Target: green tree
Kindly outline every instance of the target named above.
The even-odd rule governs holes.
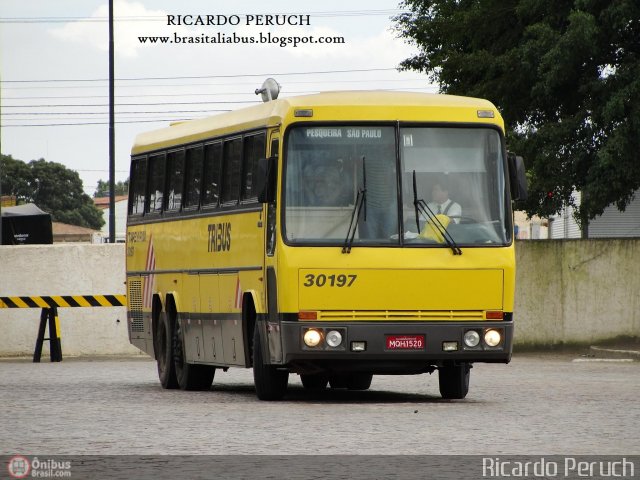
[[[31,189],[29,182],[29,167],[25,162],[15,159],[10,155],[0,155],[0,175],[2,195],[12,195],[16,196],[18,203],[26,203],[30,197]]]
[[[20,203],[34,203],[43,210],[51,214],[52,220],[99,230],[105,223],[100,210],[96,208],[90,196],[84,193],[82,181],[76,171],[70,170],[61,164],[40,159],[27,163],[14,159],[10,156],[2,155],[0,170],[1,187],[3,195],[15,195]]]
[[[582,222],[601,214],[608,205],[614,203],[623,211],[640,185],[640,3],[636,0],[561,0],[554,2],[541,0],[407,0],[402,3],[408,11],[394,18],[396,30],[400,37],[417,47],[418,52],[401,63],[400,68],[427,73],[443,93],[482,97],[491,100],[502,112],[508,131],[509,148],[524,156],[528,168],[530,199],[522,206],[531,214],[546,216],[559,211],[563,203],[573,204],[572,193],[575,189],[583,193],[577,217]]]
[[[98,185],[94,194],[94,198],[107,197],[109,196],[109,181],[98,180]],[[127,195],[129,186],[129,179],[123,181],[119,181],[115,183],[114,188],[116,196],[123,195]]]

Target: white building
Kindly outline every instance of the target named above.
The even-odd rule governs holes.
[[[127,195],[115,196],[115,230],[116,242],[120,243],[125,241],[127,215],[128,197]],[[98,198],[94,198],[94,202],[97,208],[101,209],[103,212],[103,217],[105,221],[100,233],[104,241],[107,242],[109,238],[109,215],[110,211],[109,204],[109,197],[102,197]]]
[[[589,222],[588,229],[588,238],[619,238],[640,237],[640,198],[636,197],[631,202],[626,208],[625,212],[620,212],[615,205],[611,205],[606,208],[601,216],[597,217]],[[557,239],[560,238],[581,238],[581,232],[579,227],[573,216],[574,211],[574,207],[566,206],[560,214],[550,217],[549,222],[549,238]],[[575,203],[580,204],[580,193],[576,192],[574,195]]]

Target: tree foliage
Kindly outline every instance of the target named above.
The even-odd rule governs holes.
[[[27,163],[13,158],[9,155],[2,155],[0,169],[1,190],[3,195],[15,195],[19,203],[34,203],[43,210],[51,214],[53,221],[60,222],[99,230],[104,224],[101,211],[96,208],[90,196],[84,193],[82,181],[76,171],[70,170],[61,164],[40,159]]]
[[[408,11],[394,18],[398,35],[417,47],[418,53],[402,62],[401,69],[423,72],[438,84],[443,93],[475,96],[489,99],[501,110],[507,126],[509,148],[525,157],[528,169],[530,197],[524,206],[529,214],[549,215],[559,211],[563,203],[573,204],[572,191],[583,192],[577,218],[583,221],[601,214],[605,207],[613,203],[622,211],[640,187],[640,4],[637,0],[560,0],[553,2],[542,0],[406,0],[403,5]]]
[[[109,196],[109,181],[98,180],[98,185],[94,195],[95,198],[105,197]],[[128,195],[129,181],[128,179],[124,181],[116,182],[114,186],[115,195]]]

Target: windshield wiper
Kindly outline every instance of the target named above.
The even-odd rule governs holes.
[[[363,183],[362,187],[358,189],[357,195],[348,230],[342,250],[342,253],[350,253],[352,244],[355,237],[362,208],[364,205],[364,214],[363,221],[366,221],[366,194],[367,190],[366,183],[366,170],[365,157],[362,155]]]
[[[420,232],[420,225],[419,218],[421,213],[427,218],[442,237],[448,246],[452,250],[454,255],[462,255],[462,251],[457,244],[444,225],[440,221],[437,216],[423,199],[418,199],[417,192],[416,172],[414,169],[413,174],[413,189],[414,203],[416,219],[416,223],[419,234]]]

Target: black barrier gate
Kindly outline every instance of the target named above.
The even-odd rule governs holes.
[[[62,354],[60,334],[59,321],[56,307],[51,307],[49,308],[43,308],[41,313],[39,330],[33,357],[33,362],[36,363],[40,362],[43,344],[46,339],[50,342],[50,356],[51,362],[58,362],[62,361]],[[49,324],[49,338],[45,338],[45,334],[47,323]]]

